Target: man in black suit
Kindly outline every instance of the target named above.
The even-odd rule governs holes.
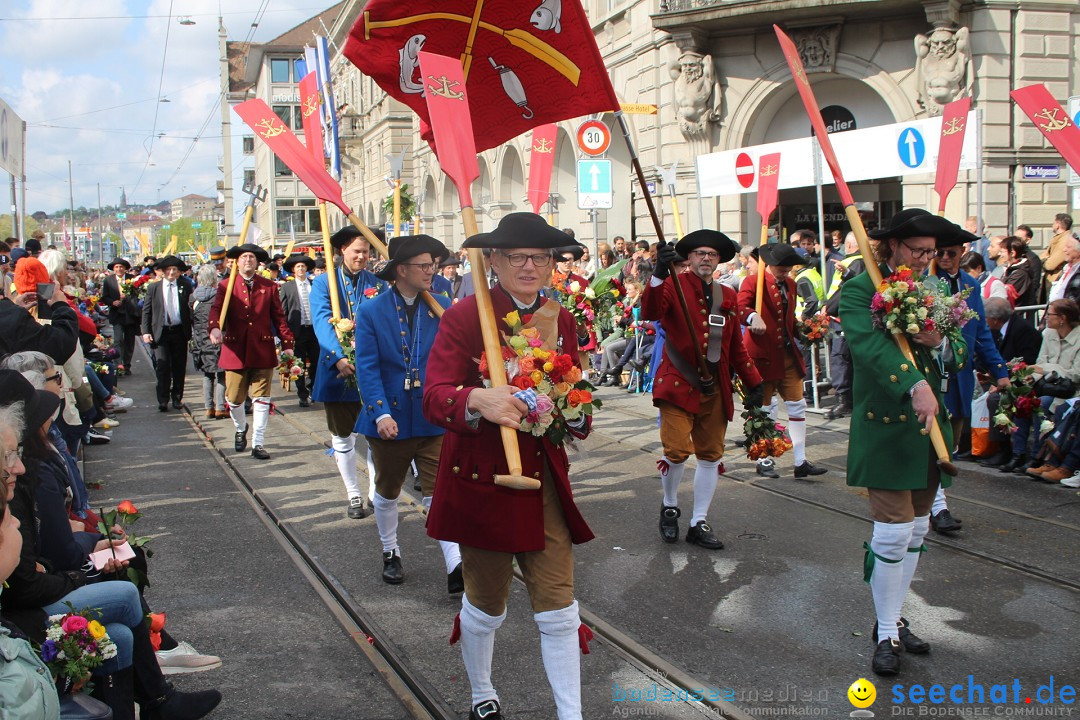
[[[292,280],[284,282],[278,290],[287,322],[294,338],[294,355],[305,363],[304,373],[295,379],[300,407],[308,407],[311,389],[314,385],[315,374],[319,358],[319,344],[313,328],[310,302],[311,284],[308,278],[308,272],[314,263],[307,254],[296,253],[289,256],[283,263],[284,269],[293,276]]]
[[[157,397],[160,412],[167,411],[170,398],[174,409],[181,409],[187,363],[187,344],[192,334],[192,324],[189,300],[191,289],[189,284],[179,279],[180,274],[188,269],[185,263],[177,257],[170,255],[158,261],[156,266],[164,272],[162,280],[149,284],[144,300],[142,314],[142,336],[144,341],[150,345],[154,354],[157,379]]]
[[[112,260],[110,264],[113,274],[105,277],[100,301],[109,307],[109,320],[113,329],[113,344],[120,354],[121,366],[117,368],[123,375],[130,375],[136,337],[139,333],[140,311],[137,304],[137,298],[130,293],[124,291],[122,283],[127,279],[127,274],[131,269],[131,265],[125,258],[117,257]]]

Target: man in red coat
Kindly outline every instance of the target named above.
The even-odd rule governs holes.
[[[789,244],[770,244],[760,248],[759,253],[766,266],[761,314],[756,313],[757,274],[744,278],[738,294],[739,318],[750,330],[746,340],[747,348],[764,380],[763,403],[769,405],[770,416],[775,420],[777,416],[777,404],[774,395],[778,394],[785,402],[788,416],[788,430],[793,446],[795,479],[827,473],[825,469],[813,465],[805,458],[806,428],[806,406],[803,387],[806,369],[795,330],[796,283],[791,276],[792,266],[807,264]],[[765,477],[778,478],[773,459],[758,460],[757,473]]]
[[[656,267],[641,300],[641,319],[661,321],[666,337],[662,361],[654,377],[653,404],[659,408],[663,456],[658,463],[664,495],[659,526],[662,541],[676,543],[679,535],[677,490],[690,454],[696,455],[693,512],[685,541],[710,550],[724,547],[706,520],[721,470],[727,424],[733,417],[732,372],[736,373],[748,390],[747,402],[760,402],[761,377],[745,350],[737,322],[737,302],[736,293],[711,277],[719,263],[731,261],[739,249],[725,234],[714,230],[698,230],[687,235],[676,244],[663,243],[658,250]],[[698,349],[704,354],[717,385],[714,394],[703,393],[695,357]],[[689,329],[676,292],[675,281],[681,285],[691,316],[701,326]],[[669,267],[681,260],[689,260],[689,272],[670,275]]]
[[[292,356],[293,339],[281,303],[276,283],[255,274],[260,262],[270,262],[265,250],[253,244],[243,244],[227,250],[227,257],[235,260],[238,270],[222,333],[221,313],[228,286],[228,277],[220,282],[210,312],[208,323],[210,340],[215,345],[222,345],[218,366],[226,373],[226,401],[236,429],[234,448],[237,453],[247,448],[247,425],[244,407],[248,395],[253,399],[253,432],[251,456],[263,460],[270,458],[263,446],[270,410],[270,389],[274,370],[278,364],[274,340],[275,330],[282,343],[282,356]]]
[[[574,503],[568,476],[569,461],[562,445],[526,432],[517,432],[523,475],[541,480],[540,490],[518,490],[494,484],[494,475],[509,473],[498,426],[517,428],[529,410],[512,385],[485,389],[478,361],[484,350],[475,296],[467,296],[444,313],[430,356],[423,405],[425,418],[446,429],[427,529],[432,538],[460,543],[465,590],[452,641],[460,637],[463,657],[472,690],[472,720],[502,718],[498,697],[490,678],[495,633],[505,618],[515,557],[524,577],[541,636],[542,656],[561,720],[581,719],[579,636],[581,626],[574,591],[574,563],[572,545],[593,539],[593,534]],[[495,231],[470,237],[463,247],[492,248],[491,264],[499,281],[490,291],[498,327],[505,336],[512,333],[502,318],[516,310],[524,324],[537,329],[545,350],[570,356],[579,373],[576,325],[571,313],[538,293],[550,281],[556,249],[573,244],[572,238],[531,213],[511,213],[503,218]],[[568,423],[569,434],[580,440],[587,436],[591,424],[587,415]]]

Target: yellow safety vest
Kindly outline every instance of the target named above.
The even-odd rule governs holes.
[[[835,271],[827,294],[827,298],[831,298],[841,287],[843,277],[852,264],[858,260],[862,260],[862,255],[857,253],[848,256],[840,262],[840,267]]]
[[[824,290],[824,284],[819,270],[815,267],[806,267],[796,275],[796,283],[803,279],[809,280],[820,305],[823,304],[825,299]],[[797,319],[801,319],[805,303],[800,293],[796,302],[795,315]]]

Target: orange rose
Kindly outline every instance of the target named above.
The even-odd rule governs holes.
[[[584,390],[579,390],[582,404],[587,404],[592,402],[592,395],[590,391]]]
[[[571,384],[575,384],[581,381],[582,375],[580,368],[574,366],[564,375],[564,379]]]
[[[522,373],[529,374],[536,370],[536,362],[534,358],[530,356],[524,356],[519,359],[519,366]]]
[[[555,390],[558,396],[565,396],[572,391],[572,387],[569,383],[565,382],[560,382],[555,385]]]
[[[574,389],[569,391],[567,395],[567,399],[568,403],[571,407],[576,407],[583,403],[582,396],[582,391]]]
[[[127,515],[133,515],[138,513],[137,509],[130,500],[125,500],[118,505],[117,510],[119,513]]]

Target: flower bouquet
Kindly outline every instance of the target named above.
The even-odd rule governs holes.
[[[746,439],[746,447],[747,455],[752,461],[767,457],[779,457],[793,446],[784,426],[775,422],[764,408],[755,406],[744,410],[741,415],[744,420],[743,428]]]
[[[148,546],[153,538],[149,536],[134,536],[129,529],[143,516],[130,500],[124,500],[113,510],[100,513],[97,529],[99,533],[110,539],[114,539],[112,531],[113,526],[119,526],[124,532],[127,542],[131,548],[143,548],[144,555],[148,558],[152,557],[155,552]],[[127,580],[138,586],[149,586],[149,581],[145,574],[135,567],[127,567]]]
[[[1045,415],[1039,398],[1034,389],[1036,381],[1033,370],[1019,358],[1015,358],[1007,363],[1011,385],[1000,390],[1000,400],[997,413],[992,420],[995,427],[1003,433],[1012,433],[1017,431],[1016,418],[1029,419]],[[1045,420],[1039,432],[1045,432],[1052,428],[1052,424]]]
[[[351,319],[345,318],[340,318],[336,320],[332,319],[330,321],[334,328],[342,349],[343,354],[348,363],[355,368],[356,360],[355,335],[355,324]],[[357,389],[358,387],[355,373],[344,379],[346,388]]]
[[[287,391],[291,389],[291,384],[305,372],[305,362],[295,355],[284,355],[279,352],[279,362],[277,368],[282,389]]]
[[[949,293],[947,286],[935,277],[918,278],[912,270],[905,266],[900,266],[893,274],[882,280],[871,302],[872,315],[875,326],[891,333],[912,335],[922,332],[938,332],[947,337],[955,337],[968,322],[978,315],[967,306],[966,299],[973,289],[967,288],[954,295]]]
[[[73,692],[80,689],[90,672],[117,655],[116,646],[109,637],[105,628],[98,620],[88,618],[101,616],[98,611],[87,609],[76,611],[69,602],[70,613],[49,616],[45,639],[40,648],[41,657],[53,675],[66,681]]]
[[[814,346],[819,346],[823,345],[831,338],[833,333],[830,328],[830,320],[827,312],[823,311],[805,320],[796,320],[796,330],[803,341],[809,345]]]
[[[508,382],[520,391],[515,395],[528,405],[528,413],[519,426],[519,430],[537,437],[545,436],[554,444],[561,444],[572,440],[568,432],[567,422],[577,421],[584,416],[590,416],[602,403],[591,394],[596,388],[583,378],[581,369],[575,365],[572,356],[544,349],[539,330],[534,327],[525,327],[519,313],[515,311],[503,317],[512,334],[506,338],[507,346],[502,347],[502,360],[505,366]],[[485,387],[491,387],[487,355],[482,355],[479,364]]]
[[[627,261],[622,260],[599,272],[593,281],[587,284],[556,271],[552,277],[553,287],[559,301],[574,317],[579,324],[583,323],[590,325],[600,317],[601,321],[609,315],[613,304],[625,294],[625,290],[618,278],[619,273]]]

